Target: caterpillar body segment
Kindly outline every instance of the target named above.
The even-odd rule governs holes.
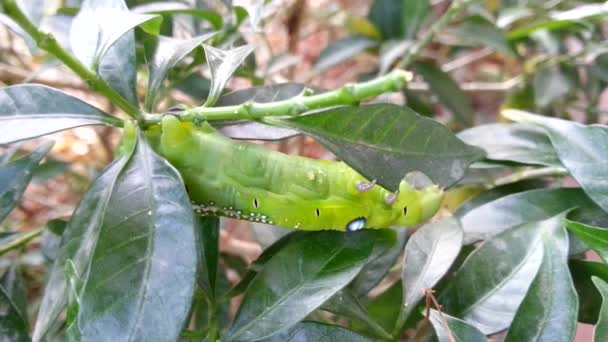
[[[179,170],[187,187],[196,212],[202,215],[219,215],[272,224],[288,228],[307,230],[320,230],[327,229],[350,231],[365,228],[384,228],[392,226],[410,226],[424,221],[433,216],[440,206],[442,192],[436,185],[417,191],[405,180],[401,182],[397,196],[392,202],[388,201],[395,194],[369,181],[342,162],[327,161],[287,155],[250,143],[235,141],[224,136],[205,123],[199,127],[189,123],[181,122],[174,116],[165,116],[162,121],[160,135],[155,137],[159,152]]]

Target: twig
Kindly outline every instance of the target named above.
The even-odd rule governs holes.
[[[16,239],[3,246],[0,246],[0,256],[14,249],[20,248],[22,246],[28,243],[28,242],[42,234],[45,228],[43,227],[30,232],[24,233],[23,235]]]
[[[357,105],[363,100],[375,97],[386,92],[401,90],[411,78],[411,73],[401,70],[395,70],[386,75],[366,82],[350,84],[336,90],[314,95],[310,89],[304,90],[302,94],[286,100],[267,103],[246,102],[240,105],[217,107],[197,107],[185,110],[179,116],[181,121],[200,121],[225,120],[257,120],[271,116],[278,116],[297,115],[311,110],[342,105]],[[149,114],[144,116],[144,122],[149,125],[158,123],[162,118],[162,114]]]
[[[446,11],[425,33],[411,48],[408,52],[399,62],[396,67],[402,69],[407,68],[416,58],[423,48],[427,46],[432,41],[436,34],[443,30],[450,22],[454,16],[464,8],[467,3],[474,0],[454,0]]]
[[[73,71],[89,85],[91,89],[101,94],[130,116],[134,118],[140,118],[140,111],[111,87],[99,76],[72,55],[61,46],[53,35],[44,32],[31,22],[18,6],[15,0],[3,0],[6,14],[14,20],[24,30],[30,35],[40,49],[44,50],[53,55],[57,58]]]

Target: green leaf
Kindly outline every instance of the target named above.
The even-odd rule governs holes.
[[[378,232],[373,230],[367,230],[349,234],[328,231],[305,233],[297,239],[293,239],[268,261],[250,284],[234,322],[227,334],[228,340],[251,340],[264,338],[289,328],[296,324],[344,287],[356,276],[364,265],[372,251]]]
[[[399,227],[392,230],[383,230],[383,236],[377,239],[373,252],[368,261],[361,271],[349,286],[359,298],[366,296],[374,287],[380,283],[394,265],[396,261],[401,254],[405,245],[407,238],[407,230]]]
[[[455,116],[460,122],[467,126],[473,125],[473,117],[474,111],[468,99],[467,95],[463,92],[455,81],[446,73],[434,64],[427,62],[422,62],[418,61],[413,66],[415,71],[421,75],[428,83],[431,90],[438,98],[440,102],[446,106]]]
[[[534,88],[535,102],[537,106],[543,108],[548,106],[557,101],[562,100],[572,91],[574,84],[572,80],[566,74],[559,65],[551,65],[539,69],[534,75],[533,84]]]
[[[219,247],[219,218],[215,217],[197,217],[196,219],[198,226],[196,231],[197,235],[199,258],[199,285],[207,294],[210,298],[214,299],[216,295],[216,285],[218,277]]]
[[[4,287],[0,285],[0,336],[2,336],[3,341],[13,341],[20,342],[29,340],[27,324],[27,318],[22,316],[15,304],[11,299],[11,298],[4,288]]]
[[[608,229],[596,227],[577,222],[566,220],[565,223],[567,228],[579,239],[590,248],[596,251],[603,261],[608,263]]]
[[[195,285],[197,260],[197,247],[193,212],[182,180],[178,172],[165,160],[156,155],[140,135],[134,154],[122,171],[111,194],[93,250],[80,300],[79,325],[83,340],[94,340],[100,331],[119,340],[177,340],[187,319]]]
[[[362,36],[350,36],[331,42],[326,48],[322,50],[318,58],[313,67],[314,73],[320,73],[349,59],[370,48],[378,46],[379,42],[368,37]]]
[[[545,128],[562,163],[594,202],[608,212],[608,184],[605,180],[605,152],[608,148],[608,126],[594,125],[587,126],[570,121],[540,116],[517,110],[504,110],[502,115],[514,121],[537,124]]]
[[[573,340],[576,331],[578,307],[578,299],[568,267],[567,261],[568,255],[568,239],[565,229],[561,226],[557,226],[555,231],[544,231],[543,236],[543,259],[538,272],[517,312],[506,337],[506,341],[561,341],[568,342]]]
[[[438,301],[443,305],[444,312],[463,319],[474,326],[487,335],[495,333],[508,327],[534,278],[543,259],[542,238],[543,232],[552,232],[562,224],[563,213],[542,221],[532,221],[504,232],[483,243],[469,255],[461,267],[450,280],[449,284],[441,294]]]
[[[215,105],[221,94],[227,81],[229,80],[239,65],[243,63],[247,57],[254,49],[254,47],[249,45],[240,46],[230,50],[223,50],[204,44],[203,46],[211,73],[211,85],[209,94],[203,106],[211,107]]]
[[[401,278],[403,286],[404,310],[402,319],[407,318],[418,303],[424,296],[425,289],[431,289],[447,272],[461,250],[463,233],[458,220],[449,218],[441,221],[428,223],[414,233],[406,245]]]
[[[438,311],[434,309],[431,309],[430,314],[430,321],[434,329],[438,342],[450,342],[454,341],[471,342],[485,342],[489,340],[484,334],[475,327],[467,323],[467,322]]]
[[[77,16],[74,18],[70,32],[70,45],[75,56],[85,65],[96,71],[102,59],[108,50],[124,35],[134,28],[147,22],[152,26],[159,28],[162,17],[154,15],[147,15],[131,13],[128,9],[123,0],[85,0],[81,6]],[[158,30],[152,30],[152,32],[157,34]],[[107,25],[110,21],[114,25]]]
[[[461,26],[456,29],[455,35],[466,44],[471,44],[477,46],[486,47],[499,52],[509,57],[516,57],[516,54],[507,39],[505,33],[494,24],[484,17],[480,15],[476,15],[466,19]]]
[[[131,31],[126,33],[113,44],[102,57],[98,68],[98,72],[101,77],[105,81],[124,98],[129,102],[137,106],[138,102],[136,91],[136,76],[137,71],[135,49],[135,33]]]
[[[419,27],[430,11],[430,1],[426,0],[375,0],[373,3],[369,13],[369,19],[377,26],[385,40],[392,39],[414,39]]]
[[[338,341],[361,342],[371,342],[372,340],[366,337],[359,335],[354,332],[340,326],[310,321],[308,322],[303,322],[284,332],[276,334],[269,338],[258,340],[265,342],[295,342],[306,341],[327,342]]]
[[[483,158],[484,154],[480,149],[464,144],[444,126],[431,119],[419,115],[407,108],[389,104],[374,104],[355,107],[338,107],[277,121],[284,125],[312,136],[352,167],[370,179],[376,179],[379,184],[389,189],[397,189],[399,183],[408,172],[419,171],[430,177],[434,182],[446,187],[453,184],[463,177],[467,168],[472,162]]]
[[[37,48],[37,44],[30,35],[26,32],[15,22],[9,17],[2,13],[0,13],[0,23],[6,26],[10,30],[17,35],[22,38],[29,49],[30,53],[34,53]]]
[[[213,11],[197,8],[191,8],[186,4],[178,2],[165,1],[167,2],[150,3],[136,6],[131,9],[133,13],[148,14],[170,15],[174,16],[179,15],[188,15],[198,19],[202,19],[205,20],[211,24],[214,30],[220,30],[223,25],[223,20],[221,15]]]
[[[40,85],[17,85],[0,89],[0,145],[33,138],[71,128],[87,125],[108,125],[121,126],[121,121],[74,97],[52,88]]]
[[[578,318],[579,322],[590,324],[594,324],[597,322],[602,302],[601,294],[592,281],[592,277],[599,277],[608,283],[608,265],[602,263],[571,259],[569,262],[569,267],[579,299],[579,309]]]
[[[172,68],[191,52],[202,44],[202,42],[208,39],[216,33],[210,33],[205,35],[185,40],[170,38],[171,37],[158,36],[158,43],[151,62],[148,64],[149,74],[148,88],[145,100],[145,109],[150,112],[153,112],[157,94],[170,69]]]
[[[8,268],[0,280],[0,286],[4,291],[5,295],[9,298],[18,314],[24,321],[26,329],[26,335],[27,333],[28,323],[27,300],[27,295],[19,267],[17,263],[12,263]],[[5,336],[1,332],[0,336]]]
[[[30,154],[24,157],[0,166],[0,222],[11,212],[18,202],[32,178],[34,171],[54,144],[50,142],[41,146]]]
[[[559,159],[546,133],[543,129],[533,125],[519,124],[488,124],[474,127],[460,132],[457,136],[466,143],[484,149],[488,159],[502,161],[511,161],[525,164],[555,166],[561,166]]]
[[[389,288],[377,296],[373,298],[366,303],[365,308],[368,313],[368,319],[374,321],[384,329],[391,332],[395,326],[402,307],[402,297],[403,293],[401,281],[398,281]],[[361,326],[353,322],[353,328]]]
[[[528,222],[545,220],[564,211],[578,207],[587,208],[595,206],[580,189],[560,188],[562,189],[540,189],[527,191],[505,196],[493,201],[479,206],[466,212],[457,212],[456,216],[460,219],[465,235],[464,242],[468,244],[480,240],[485,240],[508,229]]]
[[[68,260],[72,261],[79,276],[84,274],[94,252],[92,248],[97,243],[100,232],[104,223],[104,219],[110,198],[115,190],[119,176],[130,157],[130,153],[117,159],[104,170],[93,182],[76,209],[63,235],[61,246],[49,275],[44,294],[38,314],[33,336],[33,341],[40,341],[56,321],[67,305],[68,285],[65,275],[65,265]]]
[[[608,340],[608,283],[597,277],[592,277],[592,281],[600,292],[602,296],[602,307],[598,321],[595,326],[594,337],[594,342],[599,342]]]

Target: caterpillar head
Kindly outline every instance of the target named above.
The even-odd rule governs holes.
[[[400,212],[396,224],[400,226],[409,226],[427,221],[434,216],[439,209],[441,205],[443,197],[443,190],[435,184],[425,175],[419,172],[411,172],[403,179],[400,184],[398,197],[392,206]]]

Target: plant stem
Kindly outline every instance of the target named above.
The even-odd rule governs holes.
[[[243,120],[257,120],[269,116],[282,116],[297,115],[311,110],[342,105],[358,105],[360,101],[371,98],[390,91],[400,91],[411,78],[411,73],[401,70],[395,70],[386,75],[366,82],[350,84],[335,90],[311,96],[309,89],[305,89],[302,94],[286,100],[264,103],[247,102],[240,105],[217,107],[197,107],[185,110],[180,115],[180,121]],[[162,118],[163,114],[149,114],[144,117],[145,124],[157,124]]]
[[[5,245],[0,246],[0,256],[14,249],[20,248],[22,246],[28,243],[28,242],[42,234],[45,228],[43,227],[30,232],[24,233],[19,237]]]
[[[427,46],[439,32],[443,30],[450,22],[454,16],[464,8],[467,3],[473,0],[454,0],[446,11],[425,33],[410,49],[397,65],[396,68],[405,69],[414,61],[423,48]]]
[[[544,168],[528,169],[513,173],[504,177],[499,178],[495,180],[492,185],[495,186],[505,185],[527,179],[539,178],[546,177],[555,176],[560,177],[569,175],[568,170],[562,167],[542,167]]]
[[[130,103],[110,86],[98,75],[82,63],[60,45],[54,36],[48,33],[43,32],[29,20],[16,3],[15,0],[4,0],[4,7],[7,15],[13,19],[18,25],[30,35],[40,49],[44,50],[56,57],[87,83],[91,89],[104,96],[131,117],[136,118],[140,118],[140,113],[138,109]]]

